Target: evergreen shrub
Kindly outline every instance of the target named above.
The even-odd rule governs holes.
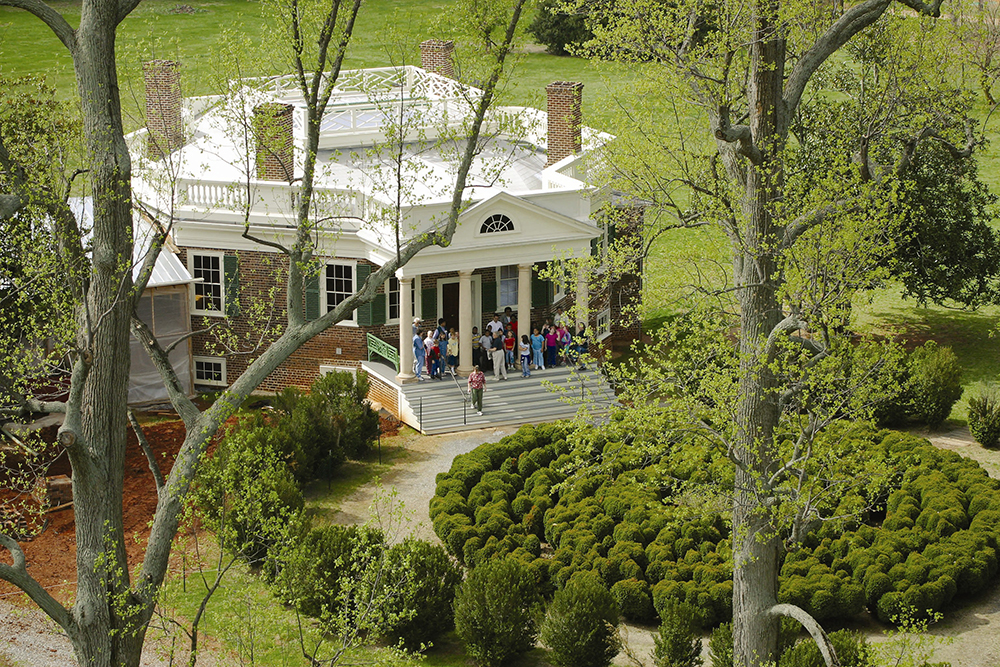
[[[976,396],[969,399],[968,410],[968,421],[970,432],[978,443],[987,448],[996,448],[1000,443],[1000,396],[995,387],[990,386]]]
[[[454,614],[456,630],[469,655],[484,667],[498,667],[518,655],[526,652],[533,647],[537,633],[537,619],[541,609],[541,600],[536,584],[527,568],[517,559],[505,557],[488,560],[472,570],[457,591],[454,603]]]
[[[555,55],[567,55],[567,46],[577,46],[593,38],[593,34],[587,26],[584,15],[561,11],[562,4],[561,0],[542,0],[538,6],[538,11],[528,29],[538,43],[546,45],[548,53]]]
[[[618,623],[618,610],[611,595],[598,576],[588,570],[574,574],[563,588],[556,592],[540,629],[540,642],[551,651],[549,659],[555,667],[607,667],[620,650],[618,635],[616,630]]]
[[[841,667],[872,667],[875,663],[874,653],[866,638],[859,632],[844,630],[839,630],[828,635]],[[816,643],[811,637],[799,641],[783,652],[778,663],[778,667],[825,667],[826,664]]]
[[[661,623],[658,633],[654,634],[654,649],[652,656],[655,667],[699,667],[703,662],[701,655],[702,645],[700,636],[696,632],[694,619],[695,615],[694,610],[689,605],[670,599],[660,611]]]
[[[940,347],[933,341],[928,341],[921,347],[915,349],[910,356],[910,368],[913,408],[915,416],[921,421],[933,427],[939,426],[949,415],[953,406],[960,398],[963,390],[961,385],[962,371],[956,356],[950,347]]]

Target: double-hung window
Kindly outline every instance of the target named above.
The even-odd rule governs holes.
[[[192,309],[193,314],[221,316],[225,316],[225,307],[223,257],[222,253],[200,253],[190,255],[189,263],[192,276],[196,281],[194,285],[194,301]]]
[[[326,265],[323,275],[323,283],[321,289],[324,303],[323,312],[328,312],[355,293],[355,285],[356,265],[352,263],[337,263],[331,262]],[[354,321],[355,315],[353,311],[344,321]]]
[[[386,284],[387,310],[387,319],[389,322],[396,321],[400,318],[401,309],[400,294],[400,282],[395,276],[389,278]],[[411,300],[412,298],[412,289],[411,291]]]
[[[516,309],[518,298],[518,265],[499,266],[499,293],[498,306],[501,310],[508,306]]]

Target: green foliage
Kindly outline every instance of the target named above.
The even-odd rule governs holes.
[[[702,648],[701,639],[695,630],[694,611],[689,605],[671,599],[660,611],[661,623],[658,633],[654,635],[654,650],[652,655],[655,667],[699,667],[702,663],[701,652]]]
[[[708,649],[711,667],[733,667],[734,663],[733,645],[733,628],[732,623],[723,623],[711,632]]]
[[[829,634],[829,638],[839,661],[842,667],[870,667],[875,664],[873,652],[864,636],[860,633],[847,630],[842,630]],[[778,667],[825,667],[825,663],[818,647],[813,639],[809,638],[800,641],[783,652],[778,663]]]
[[[706,513],[696,517],[667,501],[673,488],[656,480],[695,478],[718,463],[690,445],[652,465],[646,455],[634,456],[614,438],[614,431],[568,431],[565,426],[523,427],[518,433],[457,458],[451,471],[438,476],[437,494],[430,504],[434,527],[449,551],[471,568],[508,554],[526,564],[542,592],[562,588],[580,571],[597,573],[627,619],[648,623],[655,611],[662,619],[674,603],[687,604],[696,627],[709,628],[732,618],[732,558],[727,515]],[[849,522],[829,522],[808,534],[800,546],[785,555],[780,574],[779,600],[801,606],[821,620],[852,619],[866,609],[887,621],[905,604],[936,611],[990,581],[997,571],[997,549],[1000,538],[1000,486],[975,462],[938,449],[912,435],[838,423],[815,446],[814,460],[830,468],[871,476],[872,468],[884,471],[870,486],[851,485],[816,507],[824,514],[854,516]],[[614,458],[614,475],[603,465],[569,477],[563,453],[567,441]],[[552,557],[538,557],[549,547]]]
[[[356,458],[369,451],[379,434],[379,416],[365,400],[368,390],[368,381],[365,374],[359,374],[356,381],[353,373],[334,371],[318,378],[313,384],[309,394],[304,394],[295,388],[286,388],[275,397],[275,406],[278,417],[269,424],[275,431],[277,445],[287,457],[297,479],[302,482],[318,479],[330,479],[338,466],[347,458]]]
[[[586,24],[586,17],[581,13],[569,13],[562,9],[563,2],[559,0],[542,0],[538,5],[538,12],[528,29],[538,43],[546,45],[548,52],[554,55],[567,55],[567,46],[577,47],[593,37],[592,33]]]
[[[987,448],[994,448],[1000,445],[1000,396],[995,387],[989,386],[979,394],[969,399],[968,406],[968,421],[970,432],[978,443]]]
[[[913,408],[915,415],[923,422],[933,427],[941,424],[949,415],[952,407],[962,395],[961,376],[961,367],[953,351],[948,347],[939,347],[934,341],[928,341],[925,345],[913,351],[910,358]]]
[[[303,523],[302,512],[304,505],[302,494],[273,439],[273,431],[254,419],[244,417],[228,430],[212,456],[206,458],[199,470],[193,497],[194,503],[200,510],[208,527],[218,534],[221,543],[251,564],[261,564],[272,548],[295,533]]]
[[[531,649],[537,635],[537,617],[540,611],[541,600],[535,582],[525,566],[516,559],[508,557],[489,560],[472,570],[465,582],[458,589],[454,602],[455,630],[469,653],[482,667],[498,667],[514,657]]]
[[[923,305],[929,301],[938,304],[948,301],[974,308],[986,303],[995,303],[1000,296],[1000,234],[990,225],[996,216],[997,198],[978,176],[978,160],[955,160],[943,145],[937,142],[928,142],[915,152],[908,169],[904,172],[900,194],[901,233],[892,253],[893,273],[900,279],[906,295],[914,297]]]
[[[312,530],[288,548],[282,558],[283,568],[276,582],[279,594],[285,602],[292,604],[305,614],[315,618],[328,619],[336,617],[343,603],[342,579],[357,555],[387,548],[380,533],[363,527],[353,526],[330,525]]]
[[[389,549],[387,561],[390,570],[399,574],[404,583],[390,604],[397,620],[385,631],[389,640],[400,641],[407,650],[416,651],[423,645],[428,645],[454,626],[453,604],[457,587],[462,582],[462,571],[448,556],[442,547],[420,540],[409,538]]]
[[[618,622],[618,610],[610,594],[599,578],[591,572],[584,571],[575,573],[563,588],[557,591],[540,628],[540,641],[551,650],[549,660],[557,667],[608,667],[620,648],[616,629]]]

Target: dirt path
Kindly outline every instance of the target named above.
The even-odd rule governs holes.
[[[437,473],[448,472],[455,457],[468,452],[487,442],[495,442],[517,430],[513,427],[505,428],[485,429],[461,433],[432,436],[422,436],[408,430],[401,436],[406,453],[405,459],[393,464],[391,470],[380,478],[381,486],[386,489],[396,488],[398,500],[403,502],[405,510],[411,521],[413,535],[417,538],[436,543],[440,543],[429,520],[429,504],[435,492]],[[342,524],[363,524],[369,519],[371,504],[376,491],[376,485],[365,484],[339,502],[337,511],[332,514],[331,521]]]
[[[955,667],[995,667],[1000,664],[1000,583],[995,581],[979,598],[961,609],[947,612],[943,621],[930,629],[930,634],[952,642],[937,648],[934,653],[934,661],[948,661]],[[938,433],[916,432],[940,448],[951,450],[976,461],[994,478],[1000,478],[1000,451],[985,449],[976,443],[966,427],[962,427]]]

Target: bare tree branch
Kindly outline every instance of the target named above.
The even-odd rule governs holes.
[[[145,435],[143,430],[136,417],[133,410],[129,409],[128,414],[129,421],[136,435],[138,441],[147,459],[148,464],[154,478],[158,496],[164,485],[164,480],[158,464],[156,462],[154,453]]]
[[[829,57],[843,46],[855,35],[877,21],[889,6],[891,0],[868,0],[847,10],[802,56],[793,68],[785,84],[783,98],[785,119],[794,116],[806,86],[814,73]]]
[[[169,360],[168,354],[162,348],[147,324],[134,315],[131,320],[131,331],[141,343],[157,369],[165,385],[172,404],[189,430],[201,413],[186,394]]]
[[[840,667],[840,662],[836,655],[835,650],[826,633],[818,622],[804,610],[797,606],[789,604],[777,604],[770,609],[770,613],[775,616],[786,616],[799,622],[809,633],[816,642],[827,667]]]
[[[10,552],[13,560],[12,566],[0,562],[0,578],[18,587],[24,592],[52,619],[68,632],[74,627],[74,622],[70,613],[56,600],[32,577],[27,573],[24,552],[13,538],[6,535],[0,534],[0,544]]]
[[[809,212],[798,217],[787,225],[783,236],[782,245],[784,249],[789,249],[803,233],[825,222],[833,215],[840,212],[857,210],[856,206],[848,207],[849,200],[838,200],[820,208]]]
[[[34,15],[46,24],[67,48],[71,55],[75,55],[77,51],[77,44],[75,32],[63,16],[50,6],[40,0],[0,0],[0,6],[8,6],[23,9]]]
[[[731,126],[730,121],[730,111],[728,105],[723,105],[719,108],[717,126],[714,133],[716,139],[728,143],[738,143],[737,152],[750,160],[751,164],[758,165],[762,163],[763,155],[759,148],[754,144],[751,129],[746,125]]]

